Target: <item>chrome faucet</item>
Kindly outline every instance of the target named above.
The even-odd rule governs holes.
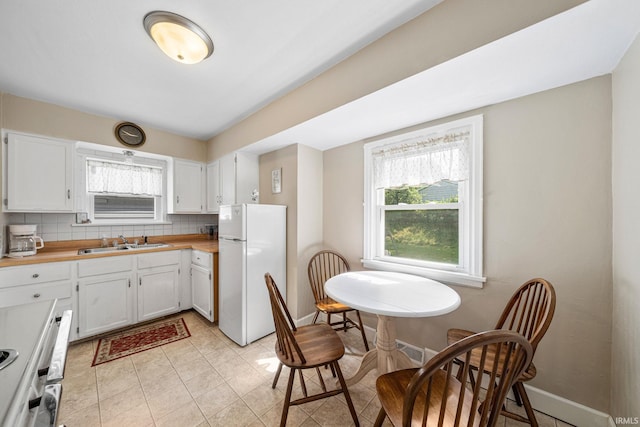
[[[123,243],[124,245],[125,243],[125,245],[129,243],[127,239],[122,235],[119,235],[119,238],[122,239]]]

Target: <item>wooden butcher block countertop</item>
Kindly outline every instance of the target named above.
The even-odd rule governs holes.
[[[13,258],[5,257],[0,260],[0,267],[16,266],[42,263],[66,261],[74,261],[86,259],[128,255],[184,249],[194,249],[211,253],[218,253],[218,240],[208,240],[207,235],[197,234],[182,235],[148,236],[148,243],[165,243],[170,246],[155,248],[117,251],[78,255],[78,250],[85,248],[96,248],[101,246],[101,239],[50,242],[45,242],[45,247],[39,250],[36,255],[19,258]],[[141,237],[126,237],[131,242]],[[120,239],[110,238],[109,243]]]

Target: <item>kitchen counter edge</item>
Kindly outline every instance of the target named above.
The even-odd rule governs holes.
[[[6,267],[45,263],[69,261],[138,254],[167,251],[186,249],[191,249],[211,253],[218,253],[218,241],[199,238],[199,235],[188,235],[184,236],[154,236],[153,242],[161,242],[166,243],[170,246],[128,251],[117,251],[105,253],[85,254],[81,255],[77,254],[79,249],[90,247],[99,247],[99,242],[96,246],[95,240],[75,241],[69,243],[53,242],[48,245],[45,243],[45,249],[39,251],[36,255],[19,258],[11,258],[7,257],[0,259],[0,268]],[[52,246],[52,248],[47,248],[47,246]]]

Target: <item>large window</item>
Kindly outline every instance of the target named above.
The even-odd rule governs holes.
[[[482,115],[411,132],[365,144],[365,229],[364,266],[370,268],[409,272],[453,283],[475,286],[480,286],[484,280],[482,276]]]

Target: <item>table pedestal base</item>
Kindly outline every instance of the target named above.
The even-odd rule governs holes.
[[[346,379],[347,385],[353,385],[362,379],[367,373],[373,369],[377,369],[380,375],[400,369],[414,368],[415,366],[409,357],[403,352],[397,349],[396,344],[396,331],[395,318],[382,315],[378,315],[376,348],[369,351],[365,354],[355,374],[351,377]]]

